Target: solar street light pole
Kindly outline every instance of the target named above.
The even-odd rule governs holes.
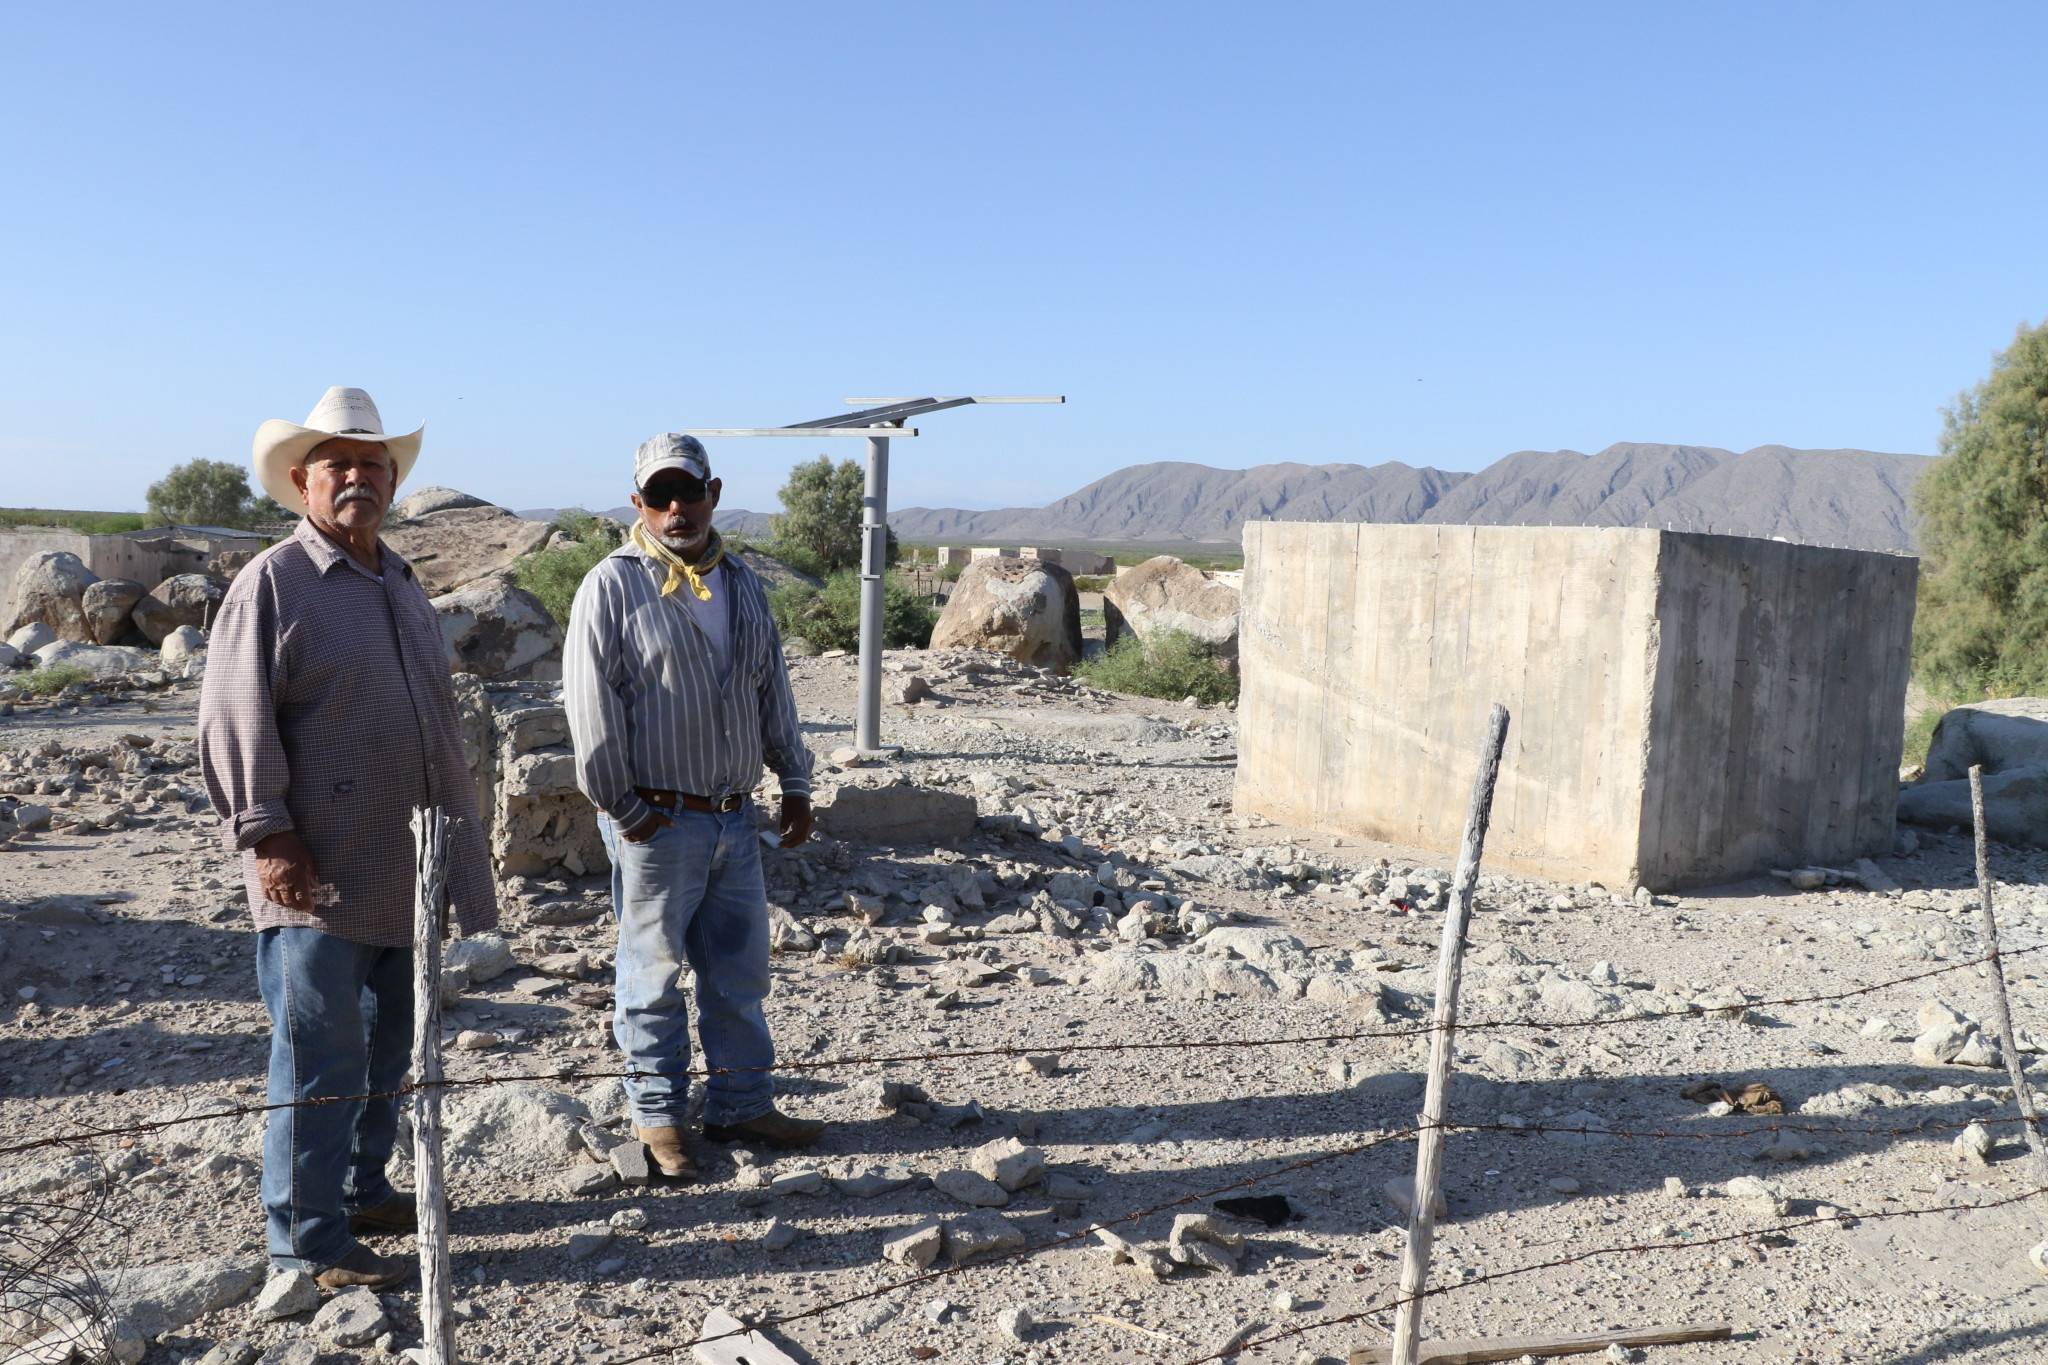
[[[865,757],[885,754],[880,737],[880,709],[881,667],[884,638],[885,575],[887,564],[887,494],[889,437],[872,435],[868,440],[868,458],[864,482],[857,716],[855,746]]]
[[[788,426],[768,428],[690,428],[687,433],[703,437],[867,437],[868,455],[863,494],[860,626],[855,747],[865,757],[883,757],[898,751],[880,744],[881,673],[887,551],[887,465],[891,439],[918,436],[918,429],[902,425],[910,417],[966,405],[1011,404],[1064,404],[1064,396],[964,396],[902,398],[850,398],[847,403],[868,405],[858,410]]]

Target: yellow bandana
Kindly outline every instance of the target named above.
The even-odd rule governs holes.
[[[686,580],[698,601],[710,602],[713,594],[703,579],[722,562],[724,551],[722,541],[714,531],[711,535],[705,558],[694,565],[664,546],[656,539],[646,533],[644,524],[636,522],[631,531],[632,541],[653,559],[667,567],[668,575],[660,591],[663,597],[674,593]]]

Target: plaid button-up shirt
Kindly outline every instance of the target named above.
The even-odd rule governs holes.
[[[715,576],[713,607],[727,614],[727,648],[719,654],[682,599],[688,586],[666,598],[659,592],[668,572],[629,541],[589,571],[574,597],[564,653],[564,699],[574,744],[578,785],[590,800],[624,828],[631,829],[652,812],[635,786],[715,798],[753,790],[767,761],[785,795],[810,795],[812,759],[802,737],[779,637],[760,579],[734,555],[727,555]]]
[[[453,915],[467,934],[497,923],[495,892],[464,754],[443,637],[435,612],[406,561],[386,546],[380,575],[371,573],[304,519],[291,538],[263,552],[233,579],[211,631],[198,723],[202,772],[231,849],[240,850],[247,894],[256,927],[308,925],[353,942],[394,947],[412,943],[414,860],[410,818],[413,807],[438,804],[450,818],[449,887]],[[317,891],[311,909],[289,909],[264,897],[253,847],[269,834],[295,829],[311,854]]]

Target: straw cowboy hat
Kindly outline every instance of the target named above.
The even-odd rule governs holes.
[[[370,395],[360,388],[331,386],[300,425],[276,418],[264,422],[254,436],[252,460],[258,479],[269,496],[288,511],[303,515],[308,509],[290,477],[290,470],[302,464],[307,454],[318,444],[338,436],[383,443],[390,454],[395,470],[394,487],[405,480],[419,454],[424,426],[402,435],[387,435],[383,430],[380,414]]]

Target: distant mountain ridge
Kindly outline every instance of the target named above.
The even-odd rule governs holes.
[[[1181,461],[1127,466],[1041,508],[973,510],[911,507],[894,510],[888,518],[898,537],[908,541],[987,545],[1086,543],[1236,543],[1248,521],[1269,520],[1450,524],[1639,526],[1715,532],[1895,552],[1915,550],[1910,490],[1932,457],[1858,450],[1802,450],[1767,444],[1739,454],[1710,446],[1623,442],[1591,455],[1571,450],[1519,451],[1471,474],[1390,462],[1378,465],[1276,463],[1244,469],[1219,469]],[[769,534],[770,514],[731,509],[717,514],[718,526],[757,538]]]

